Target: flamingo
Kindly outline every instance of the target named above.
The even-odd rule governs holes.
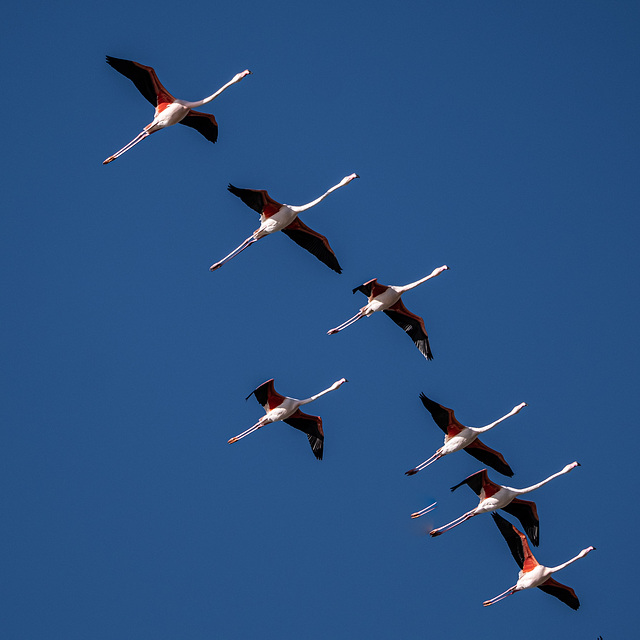
[[[574,562],[584,557],[596,547],[590,546],[582,550],[578,555],[564,563],[555,567],[547,567],[538,563],[529,548],[525,535],[498,514],[494,513],[492,517],[506,541],[514,558],[521,569],[519,573],[517,583],[504,592],[493,598],[484,602],[482,606],[489,606],[519,591],[530,588],[537,587],[543,591],[559,599],[576,611],[580,607],[580,602],[572,588],[559,583],[550,576],[554,573],[560,571]]]
[[[190,102],[174,98],[164,87],[160,82],[153,68],[141,64],[136,62],[107,56],[106,60],[109,65],[132,81],[145,98],[156,108],[153,120],[150,124],[144,127],[143,131],[124,147],[104,161],[103,164],[108,164],[153,133],[176,123],[180,123],[195,129],[211,142],[215,144],[218,134],[218,126],[213,115],[192,110],[198,107],[211,102],[230,86],[240,81],[252,72],[247,70],[235,75],[233,79],[207,98],[196,102]]]
[[[479,497],[480,501],[476,507],[449,523],[431,531],[430,536],[436,537],[454,528],[474,516],[502,509],[518,519],[526,532],[533,545],[537,547],[539,543],[539,521],[535,502],[522,500],[516,497],[535,490],[562,475],[568,473],[581,464],[574,462],[539,483],[522,489],[516,489],[500,485],[491,481],[488,476],[486,469],[474,473],[458,484],[451,488],[451,492],[466,483]],[[414,513],[411,517],[415,518],[423,515],[422,511]]]
[[[277,202],[271,198],[265,190],[242,189],[229,184],[228,189],[232,194],[238,197],[249,207],[260,214],[260,227],[240,245],[224,258],[210,267],[210,271],[215,271],[259,239],[280,230],[295,242],[310,252],[322,262],[338,273],[341,273],[341,268],[334,253],[325,237],[315,232],[308,227],[298,218],[298,214],[307,210],[318,204],[334,191],[348,184],[359,176],[354,173],[343,179],[318,198],[307,204],[298,206],[283,204]]]
[[[320,417],[308,415],[300,411],[298,407],[312,402],[324,395],[338,388],[348,380],[342,378],[326,389],[315,395],[303,400],[283,396],[275,391],[273,379],[266,381],[247,396],[246,401],[253,394],[265,410],[266,414],[255,425],[238,435],[228,440],[228,444],[232,444],[264,426],[277,421],[283,421],[289,425],[306,433],[315,456],[318,460],[322,460],[324,435],[322,425],[322,421]]]
[[[504,475],[513,476],[513,472],[501,454],[487,447],[478,439],[478,435],[491,429],[508,418],[520,412],[528,404],[523,402],[515,407],[507,414],[489,425],[480,428],[463,426],[456,420],[453,410],[445,407],[431,400],[421,393],[420,398],[423,404],[431,414],[435,422],[445,433],[444,445],[429,458],[414,468],[406,472],[405,475],[414,475],[445,455],[464,449],[469,454]]]
[[[328,335],[332,335],[344,329],[364,317],[370,316],[377,311],[383,311],[388,316],[409,335],[420,351],[428,360],[432,361],[433,357],[423,319],[407,310],[401,300],[402,294],[437,276],[444,271],[449,269],[447,265],[443,265],[424,278],[403,286],[383,285],[378,283],[377,279],[373,279],[352,290],[353,293],[360,291],[368,297],[368,303],[354,316],[340,325],[328,331]]]

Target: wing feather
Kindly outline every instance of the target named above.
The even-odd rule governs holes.
[[[330,246],[327,238],[311,229],[297,218],[281,231],[299,245],[311,253],[323,263],[330,268],[340,274],[342,270],[333,251]]]

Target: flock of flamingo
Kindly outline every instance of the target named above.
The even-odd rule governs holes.
[[[537,484],[521,489],[504,486],[490,480],[486,468],[476,472],[452,487],[451,492],[466,483],[479,497],[479,504],[451,522],[429,531],[432,537],[440,536],[477,515],[490,512],[520,569],[516,584],[497,596],[484,602],[483,606],[489,606],[519,591],[535,587],[559,599],[573,609],[578,609],[580,603],[573,589],[554,580],[551,576],[594,550],[592,546],[585,548],[575,557],[556,567],[547,567],[538,563],[531,552],[527,538],[536,547],[539,543],[539,521],[535,503],[518,497],[541,487],[556,478],[573,470],[580,463],[574,462]],[[217,141],[218,127],[214,115],[193,110],[212,101],[228,88],[251,73],[249,69],[237,74],[217,91],[203,100],[192,102],[176,99],[161,84],[153,68],[131,61],[107,56],[106,61],[111,67],[131,80],[140,92],[155,108],[154,118],[134,139],[102,163],[109,164],[153,133],[179,122],[196,130],[212,143]],[[260,239],[277,231],[281,231],[331,269],[338,273],[342,271],[337,259],[326,238],[308,227],[299,219],[299,214],[318,204],[333,192],[359,177],[353,172],[309,204],[297,206],[282,204],[272,199],[265,190],[238,188],[230,184],[227,189],[260,215],[260,226],[234,250],[209,268],[215,271]],[[405,473],[413,476],[446,455],[462,450],[502,475],[513,476],[513,471],[501,454],[481,443],[478,437],[519,412],[528,405],[521,403],[504,416],[486,426],[479,428],[465,426],[458,422],[453,411],[420,394],[420,400],[445,435],[444,444],[429,458]],[[427,360],[433,359],[424,320],[406,309],[401,299],[402,295],[447,270],[444,264],[425,277],[404,286],[384,285],[373,279],[353,289],[367,295],[368,301],[353,317],[327,332],[332,335],[377,311],[382,311],[406,332]],[[251,392],[264,409],[265,415],[251,427],[228,441],[231,445],[271,422],[282,421],[306,434],[315,457],[320,461],[323,456],[324,435],[321,418],[303,413],[299,408],[337,389],[348,380],[342,378],[326,389],[304,400],[287,397],[276,392],[272,378]],[[500,508],[520,522],[526,535],[497,513]],[[436,507],[435,503],[412,514],[410,518],[417,518],[431,512]]]

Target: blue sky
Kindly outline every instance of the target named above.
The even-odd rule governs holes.
[[[636,458],[633,436],[637,382],[639,139],[639,6],[632,2],[406,2],[219,3],[115,2],[19,3],[5,9],[0,27],[5,112],[0,270],[2,285],[2,539],[3,638],[225,638],[512,638],[621,638],[636,633],[634,568],[630,552],[639,517],[628,501]],[[461,422],[481,427],[525,400],[530,406],[482,439],[503,453],[515,472],[510,486],[529,486],[577,459],[583,466],[533,494],[542,522],[538,561],[556,566],[591,544],[598,550],[557,576],[581,597],[579,612],[534,589],[485,610],[480,604],[515,583],[517,567],[489,516],[479,517],[435,540],[424,533],[428,524],[442,525],[477,504],[471,491],[447,489],[482,466],[464,453],[450,455],[412,478],[403,473],[440,447],[443,436],[419,402],[420,392],[454,409]],[[220,137],[215,147],[184,126],[154,134],[108,167],[100,164],[151,121],[152,109],[130,82],[105,64],[105,54],[152,65],[169,91],[189,101],[204,98],[248,66],[254,73],[203,109],[216,115]],[[257,215],[226,191],[227,184],[267,190],[276,201],[305,204],[355,170],[361,177],[300,218],[328,238],[344,270],[338,276],[280,233],[260,241],[214,274],[207,269],[257,228]],[[404,296],[406,307],[425,318],[435,359],[428,363],[389,318],[377,314],[330,338],[325,332],[354,314],[365,299],[350,290],[376,276],[382,283],[407,284],[446,263],[451,270]],[[307,408],[325,422],[325,460],[316,462],[303,435],[282,424],[272,424],[231,447],[226,440],[252,425],[263,411],[247,393],[272,376],[282,394],[304,398],[345,376],[350,382]],[[437,500],[431,519],[410,520],[408,514]]]

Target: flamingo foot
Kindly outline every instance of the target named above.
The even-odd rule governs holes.
[[[212,272],[218,269],[223,265],[219,263],[216,263],[210,267],[209,270]]]
[[[228,439],[228,444],[230,444],[234,443],[238,441],[238,438],[236,437],[234,437],[229,440]]]
[[[420,470],[416,468],[415,468],[410,470],[406,472],[405,471],[405,475],[412,476],[410,475],[414,475]]]
[[[105,165],[108,164],[116,159],[114,156],[112,156],[108,158],[101,164]]]

